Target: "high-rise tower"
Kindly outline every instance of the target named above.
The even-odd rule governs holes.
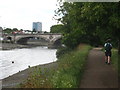
[[[32,29],[33,31],[42,32],[42,23],[40,22],[33,22],[33,28]]]

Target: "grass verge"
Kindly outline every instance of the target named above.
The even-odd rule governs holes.
[[[112,63],[117,70],[118,70],[118,50],[114,49],[112,49],[112,55],[111,59]]]
[[[83,73],[86,61],[89,51],[92,48],[88,45],[80,45],[77,49],[69,52],[65,54],[60,57],[59,57],[58,61],[58,65],[59,65],[57,70],[46,70],[43,72],[42,73],[40,68],[34,70],[36,71],[31,75],[30,76],[27,81],[23,84],[20,85],[20,87],[25,88],[78,88],[80,83],[81,77]]]
[[[112,55],[111,59],[113,64],[116,69],[117,71],[118,69],[118,75],[120,78],[120,60],[119,62],[120,55],[118,54],[118,50],[116,49],[112,49]]]
[[[82,75],[84,70],[84,64],[85,66],[87,56],[89,51],[91,47],[87,45],[80,45],[76,50],[72,51],[71,52],[64,55],[60,58],[59,59],[60,65],[59,63],[59,68],[52,78],[53,87],[58,88],[75,88],[79,87],[79,85],[81,78]]]

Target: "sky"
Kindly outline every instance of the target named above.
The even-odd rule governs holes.
[[[57,0],[0,0],[0,26],[3,28],[16,28],[26,30],[32,30],[32,23],[35,22],[42,22],[42,31],[50,31],[50,27],[57,24],[57,21],[54,20],[53,17],[55,13],[54,14],[54,10],[58,9],[57,8],[56,3],[57,5]]]

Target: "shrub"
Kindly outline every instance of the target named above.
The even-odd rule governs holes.
[[[56,53],[57,58],[62,57],[62,55],[63,55],[71,51],[72,49],[65,47],[61,47],[63,48],[59,48]]]
[[[85,64],[88,53],[91,47],[86,45],[82,46],[76,50],[74,50],[68,53],[63,55],[62,58],[59,58],[59,68],[52,78],[51,81],[53,83],[53,87],[56,88],[77,88],[80,82],[82,74],[83,74]]]
[[[120,57],[119,53],[118,55],[118,50],[117,49],[113,49],[112,51],[112,55],[111,60],[113,64],[116,69],[117,71],[118,69],[118,74],[120,78],[120,62],[118,60]]]
[[[49,68],[49,70],[45,69],[43,73],[40,68],[35,68],[34,73],[32,73],[28,79],[24,84],[21,84],[21,87],[26,88],[78,88],[80,83],[81,78],[84,70],[84,68],[86,61],[88,53],[91,48],[90,46],[86,45],[80,45],[77,49],[73,50],[71,50],[69,51],[69,49],[64,48],[64,49],[60,51],[62,52],[63,50],[62,56],[59,58],[57,64],[58,62],[58,69],[54,70],[50,70]],[[68,51],[70,52],[68,54]],[[66,51],[67,53],[65,53]]]

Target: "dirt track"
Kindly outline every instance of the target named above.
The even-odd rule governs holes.
[[[100,48],[95,48],[91,50],[89,54],[87,63],[85,72],[84,73],[80,86],[80,88],[118,88],[118,72],[111,66],[113,65],[109,65],[105,64],[104,59],[104,54],[101,50]]]

